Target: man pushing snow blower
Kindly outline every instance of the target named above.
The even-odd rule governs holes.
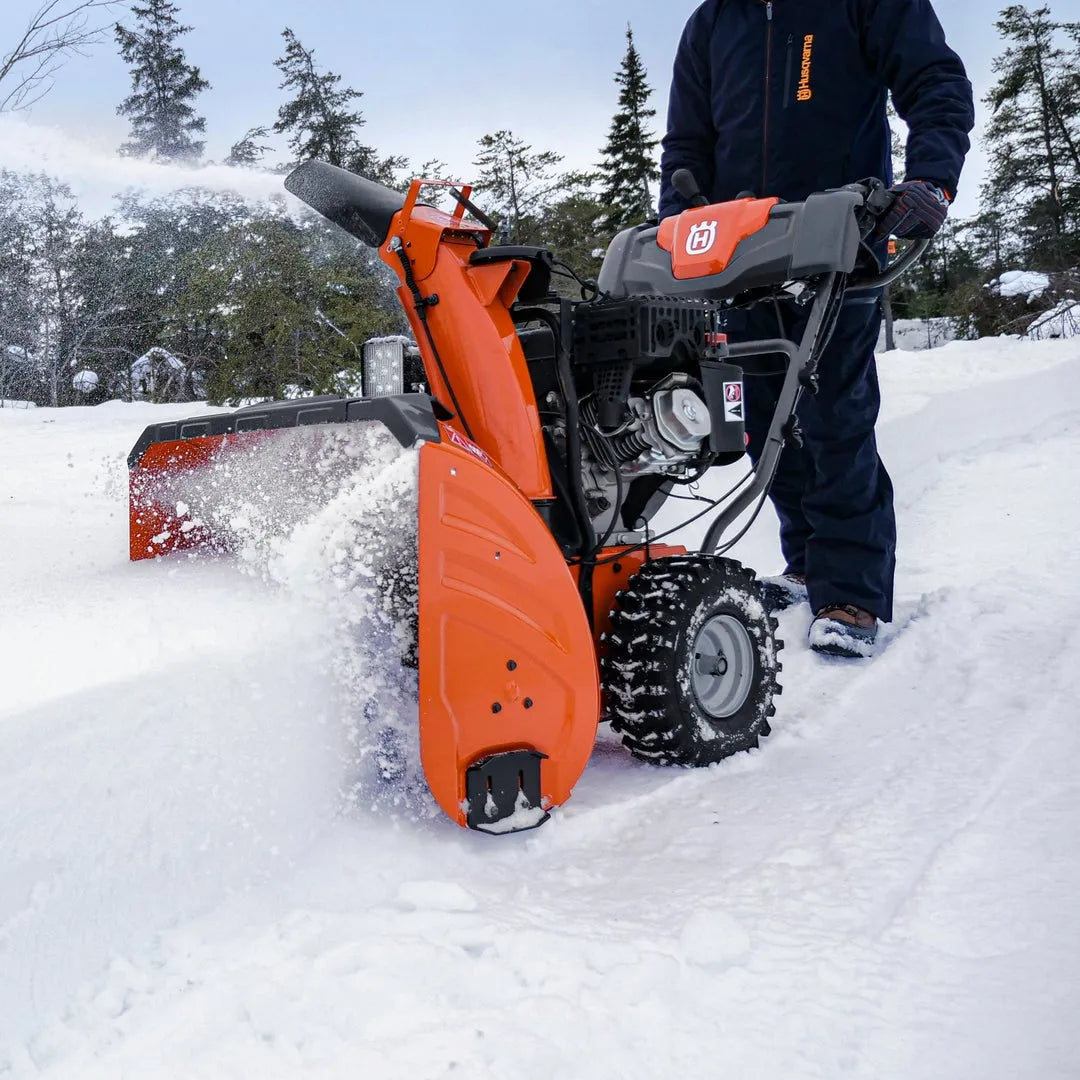
[[[940,229],[956,189],[974,121],[972,93],[962,62],[949,47],[929,0],[707,0],[688,21],[675,60],[662,165],[660,217],[679,214],[692,204],[693,190],[677,183],[679,173],[692,173],[708,203],[719,203],[747,193],[799,202],[814,192],[891,172],[890,132],[886,112],[887,90],[908,127],[906,180],[891,189],[896,199],[872,230],[878,252],[886,238],[929,239]],[[787,440],[769,493],[779,518],[786,570],[766,583],[766,596],[776,609],[808,599],[815,616],[810,645],[820,652],[856,657],[870,654],[880,620],[891,621],[896,537],[892,483],[877,453],[874,431],[880,402],[874,355],[881,319],[879,293],[848,296],[840,308],[830,343],[821,356],[815,393],[803,396],[797,415],[800,437]],[[805,328],[806,310],[761,304],[727,314],[723,323],[732,341],[798,337]],[[750,370],[745,384],[750,457],[760,459],[784,376]]]

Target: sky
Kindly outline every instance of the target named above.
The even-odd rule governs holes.
[[[302,5],[275,0],[176,0],[184,22],[193,28],[183,41],[189,61],[198,65],[213,87],[198,100],[207,121],[207,154],[218,161],[249,127],[273,124],[282,96],[273,60],[282,53],[281,30],[288,25],[315,54],[319,66],[342,74],[346,83],[364,92],[365,139],[383,153],[405,154],[416,163],[439,158],[464,180],[470,177],[478,137],[505,127],[538,148],[562,153],[568,168],[595,164],[616,106],[617,89],[612,79],[625,50],[624,29],[631,23],[655,93],[657,133],[662,134],[672,59],[685,20],[697,5],[693,0],[548,0],[541,8],[478,0],[466,8],[420,0],[406,6],[360,0],[310,0]],[[53,90],[30,114],[32,124],[56,126],[107,150],[119,145],[126,135],[126,122],[115,114],[115,106],[129,91],[128,74],[111,37],[84,56],[71,59],[59,73]],[[992,83],[991,61],[1000,48],[993,22],[1005,0],[940,0],[935,6],[951,43],[965,61],[979,99]],[[8,50],[39,0],[7,0],[0,11],[0,54]],[[958,212],[974,213],[984,160],[977,137],[959,193]],[[1051,0],[1055,18],[1080,20],[1080,0]],[[127,5],[116,5],[116,18],[125,15]],[[987,115],[980,104],[978,132]]]

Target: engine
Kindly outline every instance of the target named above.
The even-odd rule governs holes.
[[[681,480],[699,471],[709,463],[710,414],[698,388],[693,387],[688,377],[676,374],[667,378],[641,395],[631,395],[627,401],[627,416],[616,430],[606,431],[598,424],[597,403],[593,398],[584,402],[581,411],[583,489],[595,527],[600,534],[605,533],[635,481],[648,483],[650,491],[666,490],[665,481]]]
[[[597,535],[618,543],[638,543],[642,526],[662,504],[673,483],[696,476],[712,465],[731,462],[745,453],[741,369],[725,361],[726,339],[718,330],[724,305],[708,300],[632,297],[581,303],[575,306],[571,362],[580,437],[581,491]],[[566,408],[551,329],[519,329],[547,440],[566,462],[571,456],[567,427],[571,410]]]
[[[632,499],[634,509],[621,524],[633,530],[638,519],[649,516],[641,491],[666,493],[672,481],[684,479],[708,468],[722,451],[733,446],[743,452],[741,413],[741,372],[720,361],[725,339],[717,332],[722,305],[711,301],[633,297],[617,301],[603,300],[579,306],[575,313],[574,373],[581,400],[582,467],[585,496],[598,531],[605,532],[633,487],[638,497]],[[724,396],[738,379],[739,431],[725,411]]]
[[[619,469],[628,476],[658,473],[681,475],[692,461],[700,464],[705,442],[711,434],[711,420],[708,408],[688,376],[675,373],[642,396],[628,396],[624,421],[615,430],[605,430],[599,422],[599,406],[594,398],[587,399],[581,407],[581,427],[592,459],[603,468],[610,470]]]

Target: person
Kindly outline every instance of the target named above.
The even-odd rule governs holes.
[[[876,254],[889,238],[929,238],[940,229],[957,188],[974,121],[972,90],[962,61],[950,47],[929,0],[707,0],[689,17],[675,59],[661,169],[660,218],[686,210],[687,202],[670,181],[677,169],[689,169],[709,202],[726,201],[748,193],[796,202],[815,192],[878,176],[890,185],[896,201],[876,227]],[[784,573],[766,583],[766,596],[777,607],[807,599],[814,614],[809,643],[817,651],[848,656],[870,655],[880,622],[892,621],[896,533],[892,482],[877,452],[875,429],[880,400],[874,353],[881,324],[881,295],[853,295],[845,303],[819,367],[819,392],[802,396],[798,412],[804,445],[785,445],[770,494],[779,519]],[[799,339],[806,313],[765,304],[732,312],[727,329],[731,341],[776,337]],[[771,419],[782,376],[747,370],[746,411],[751,457],[757,460]],[[893,184],[888,93],[908,126],[905,181]]]

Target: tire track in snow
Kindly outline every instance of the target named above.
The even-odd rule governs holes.
[[[1042,448],[1017,431],[993,432],[1001,451],[969,462],[974,431],[965,395],[937,413],[898,420],[892,436],[911,440],[904,557],[927,562],[901,574],[908,622],[874,663],[858,667],[829,665],[802,648],[805,613],[785,615],[787,685],[775,731],[761,752],[702,773],[660,773],[617,760],[603,748],[564,815],[536,835],[501,846],[433,824],[401,828],[375,815],[344,823],[287,881],[222,904],[85,988],[60,1025],[28,1044],[45,1076],[331,1076],[369,1072],[417,1078],[569,1075],[583,1062],[590,1080],[683,1074],[771,1077],[1053,1076],[1078,1048],[1069,1022],[1079,1006],[1073,981],[1047,1000],[1035,982],[1074,941],[1065,927],[1049,938],[1041,921],[1069,918],[1076,892],[1074,726],[1059,716],[1077,696],[1075,676],[1065,664],[1033,695],[985,650],[1009,647],[1047,671],[1042,642],[1049,626],[1069,650],[1077,616],[1055,581],[1077,581],[1072,521],[1059,498],[1078,448],[1072,435]],[[1041,388],[1059,396],[1033,404],[1033,418],[1077,412],[1075,384],[1047,377]],[[1004,517],[991,529],[971,508],[989,502],[1060,526],[1017,531]],[[925,455],[925,442],[942,423],[952,450],[944,456]],[[955,539],[969,519],[970,566],[955,567]],[[1015,406],[1015,387],[999,385],[1000,408]],[[1054,734],[1053,741],[1026,735],[1036,721]],[[1016,574],[1014,552],[1022,547],[1029,569]],[[1009,814],[1022,817],[1021,836],[1010,831]],[[1020,929],[1001,941],[1014,912]]]

